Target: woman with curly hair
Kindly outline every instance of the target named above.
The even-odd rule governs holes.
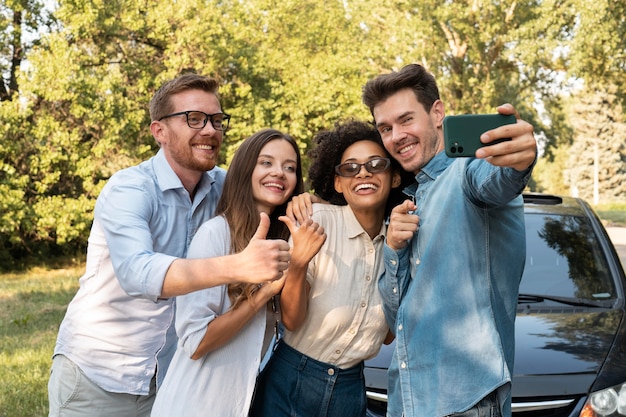
[[[312,219],[326,230],[327,239],[317,255],[309,263],[291,261],[281,296],[282,319],[285,329],[284,335],[259,378],[250,417],[302,416],[337,417],[366,416],[366,400],[363,367],[364,360],[376,355],[382,343],[389,343],[393,338],[386,324],[376,280],[382,270],[382,251],[386,230],[385,219],[393,206],[404,200],[399,187],[405,177],[397,163],[389,157],[375,128],[365,122],[350,120],[336,125],[333,130],[321,132],[314,138],[317,145],[310,153],[312,161],[309,172],[309,179],[314,193],[331,204],[314,204]]]
[[[241,283],[220,286],[177,297],[175,326],[179,339],[177,350],[157,395],[152,411],[152,416],[199,416],[242,417],[248,412],[260,363],[271,341],[277,321],[274,296],[280,292],[285,281],[284,277],[262,285]],[[269,239],[289,239],[290,232],[293,243],[291,262],[306,263],[316,254],[325,239],[324,230],[310,219],[298,227],[288,218],[283,216],[288,202],[294,194],[303,192],[301,160],[297,144],[292,137],[273,129],[264,129],[245,140],[238,149],[226,175],[223,192],[218,204],[216,216],[201,226],[193,238],[188,251],[188,258],[221,256],[242,251],[254,238]],[[267,228],[261,232],[256,231],[260,221]]]

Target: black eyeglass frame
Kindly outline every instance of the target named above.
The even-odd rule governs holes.
[[[216,130],[221,131],[225,131],[228,129],[231,116],[228,114],[221,112],[220,113],[208,114],[201,111],[195,110],[189,110],[170,114],[160,117],[158,121],[168,118],[182,115],[186,115],[186,122],[189,128],[194,129],[200,130],[204,128],[210,119],[212,127]],[[205,116],[202,126],[196,127],[190,125],[189,120],[189,113],[199,113]],[[223,118],[221,127],[216,127],[212,118],[216,116],[222,116]]]
[[[361,172],[361,168],[364,167],[368,172],[372,174],[381,173],[386,171],[390,168],[391,164],[391,160],[388,158],[373,158],[364,163],[348,162],[340,164],[335,166],[335,173],[342,177],[352,177],[356,176]],[[350,165],[354,167],[358,166],[358,169],[355,169],[354,174],[350,175],[345,175],[347,174],[341,172],[341,167]],[[380,161],[386,162],[382,168],[373,168],[373,163],[377,162]]]

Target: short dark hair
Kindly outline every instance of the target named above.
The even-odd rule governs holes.
[[[152,121],[158,120],[173,111],[172,105],[170,98],[174,95],[189,90],[201,90],[218,96],[218,91],[219,83],[214,79],[209,77],[191,73],[187,73],[179,76],[165,83],[159,88],[150,101],[149,108],[150,116]]]
[[[440,98],[439,91],[434,76],[430,73],[422,66],[418,64],[409,64],[398,71],[380,75],[373,79],[367,82],[363,88],[362,97],[363,102],[369,109],[373,117],[373,110],[375,106],[399,91],[407,88],[413,91],[419,103],[423,105],[426,112],[430,111],[434,102]]]

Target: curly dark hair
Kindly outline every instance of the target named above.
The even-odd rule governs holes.
[[[311,163],[308,174],[311,189],[318,196],[332,204],[341,205],[348,205],[343,195],[334,189],[335,166],[341,163],[342,156],[346,149],[356,142],[366,140],[374,142],[380,145],[392,162],[392,170],[400,173],[402,180],[400,187],[394,188],[389,196],[387,204],[386,215],[390,212],[391,208],[398,204],[406,199],[402,192],[403,188],[414,181],[414,176],[401,168],[400,164],[389,155],[385,149],[379,133],[372,124],[354,119],[349,119],[335,124],[334,129],[319,132],[312,141],[317,145],[307,153]]]

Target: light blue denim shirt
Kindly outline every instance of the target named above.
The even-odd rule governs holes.
[[[158,384],[162,381],[176,346],[173,300],[159,298],[167,270],[175,259],[185,257],[190,243],[195,233],[202,224],[213,216],[223,187],[225,170],[216,168],[203,176],[197,187],[193,202],[180,180],[170,166],[162,150],[152,158],[138,165],[118,172],[111,177],[97,199],[88,247],[85,273],[80,279],[80,288],[70,304],[60,327],[54,354],[63,354],[76,363],[91,380],[107,391],[140,395],[148,395],[151,379],[158,369]]]
[[[510,386],[514,355],[514,323],[519,285],[525,261],[525,231],[522,199],[520,195],[530,176],[531,168],[523,172],[508,168],[498,168],[482,160],[471,158],[449,158],[441,151],[416,177],[417,182],[404,191],[414,197],[420,219],[419,228],[407,247],[397,252],[385,245],[384,252],[385,270],[378,283],[384,302],[386,319],[396,335],[396,346],[389,370],[389,416],[424,417],[444,416],[469,409],[485,396],[497,389],[504,417],[510,415]]]

